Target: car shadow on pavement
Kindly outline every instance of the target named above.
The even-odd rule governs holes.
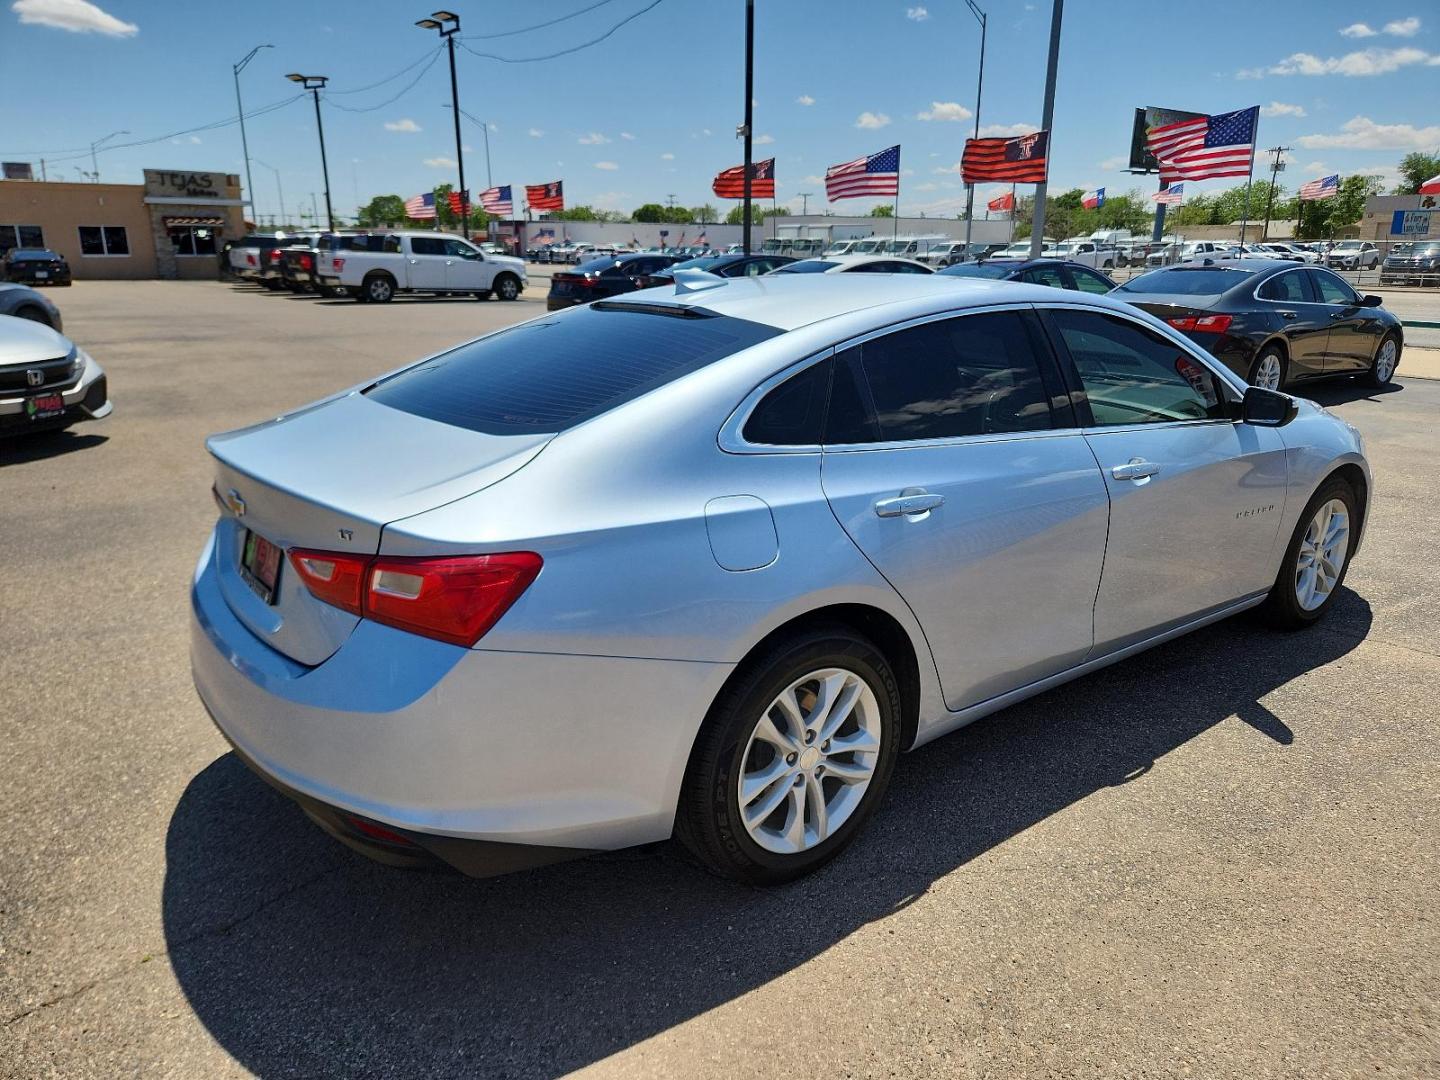
[[[70,430],[42,432],[17,438],[0,440],[0,467],[44,460],[95,447],[108,441],[108,436],[92,433],[80,433]]]
[[[442,873],[418,874],[377,866],[332,841],[228,753],[193,778],[175,809],[167,834],[163,914],[170,964],[198,1019],[239,1064],[261,1076],[402,1075],[558,1076],[610,1056],[763,986],[922,897],[934,882],[1100,789],[1145,781],[1152,763],[1204,732],[1237,718],[1252,729],[1257,749],[1306,739],[1310,715],[1297,712],[1295,730],[1261,703],[1272,691],[1343,656],[1363,641],[1371,622],[1370,605],[1347,588],[1324,628],[1301,634],[1278,634],[1244,617],[1216,625],[997,714],[901,758],[887,799],[853,848],[815,875],[780,889],[752,889],[709,877],[665,844],[478,882]]]
[[[1323,406],[1335,406],[1361,400],[1375,400],[1397,393],[1403,392],[1404,387],[1401,383],[1393,382],[1378,388],[1366,385],[1358,379],[1338,379],[1301,388],[1297,396],[1309,399]]]

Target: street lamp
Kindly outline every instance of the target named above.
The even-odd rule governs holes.
[[[484,141],[487,171],[487,187],[493,187],[493,176],[492,172],[488,136],[489,123],[479,119],[461,109],[462,115],[481,127],[484,137]],[[442,103],[443,108],[451,109],[454,107],[447,103]]]
[[[417,21],[415,25],[423,29],[432,29],[438,32],[447,45],[452,93],[452,102],[461,206],[461,233],[467,240],[470,214],[469,196],[465,181],[454,42],[454,36],[460,28],[459,16],[451,12],[442,10],[433,12],[431,16]],[[487,155],[488,159],[488,127],[487,123]]]
[[[255,47],[240,61],[232,66],[237,104],[237,112],[242,140],[242,152],[244,156],[246,169],[246,193],[252,201],[252,213],[254,213],[254,194],[250,168],[250,160],[244,122],[244,114],[238,77],[240,72],[257,54],[262,49],[273,48],[272,44],[263,44]]]
[[[279,201],[282,223],[288,224],[288,215],[285,208],[279,170],[260,159],[253,159],[264,167],[269,169],[274,173]]]
[[[335,228],[328,174],[328,168],[319,98],[319,92],[328,82],[328,77],[290,73],[285,78],[300,85],[303,89],[311,92],[313,96],[322,163],[322,175],[324,183],[329,231],[333,232]]]
[[[131,133],[127,130],[112,132],[112,133],[90,144],[90,150],[92,158],[92,170],[91,175],[94,182],[98,183],[99,179],[98,166],[96,152],[98,147],[112,139],[121,135],[127,135]]]
[[[980,24],[981,32],[979,68],[974,124],[975,138],[979,139],[981,102],[987,23],[987,15],[971,0],[966,0],[967,5]],[[967,185],[966,227],[965,238],[967,259],[970,248],[974,203],[975,184],[971,183]],[[1014,213],[1013,208],[1011,212],[1013,218]]]

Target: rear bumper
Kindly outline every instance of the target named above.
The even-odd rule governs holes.
[[[191,662],[196,690],[222,734],[257,771],[305,805],[320,822],[350,843],[368,842],[355,820],[377,823],[467,873],[554,861],[592,850],[611,850],[668,838],[689,752],[707,709],[734,665],[463,649],[362,620],[338,651],[316,667],[302,667],[271,648],[234,617],[220,590],[214,540],[208,542],[192,586]],[[493,847],[462,849],[461,841],[481,841]]]

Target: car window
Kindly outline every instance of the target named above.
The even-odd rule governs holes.
[[[876,437],[883,441],[934,439],[1047,429],[1053,425],[1034,340],[1019,311],[982,313],[932,321],[866,341],[859,348],[859,363],[873,408]]]
[[[1126,319],[1100,312],[1054,309],[1048,313],[1076,368],[1096,425],[1123,425],[1226,418],[1226,408],[1218,378],[1173,341]]]
[[[1051,265],[1030,268],[1020,275],[1020,280],[1031,283],[1049,286],[1057,288],[1065,288],[1066,284],[1062,272],[1058,266]]]
[[[1350,286],[1333,274],[1318,270],[1308,271],[1321,303],[1346,305],[1350,306],[1358,303],[1358,296]]]
[[[1114,287],[1113,283],[1102,275],[1083,267],[1068,267],[1069,273],[1078,291],[1099,295],[1109,293]]]
[[[1173,267],[1149,272],[1131,279],[1119,287],[1117,293],[1159,294],[1215,297],[1244,282],[1251,276],[1251,271],[1228,267]]]
[[[1272,301],[1296,303],[1311,301],[1305,285],[1306,275],[1303,271],[1293,271],[1276,275],[1263,283],[1258,292],[1259,299]]]
[[[445,241],[445,254],[453,257],[472,258],[480,258],[480,253],[471,245],[460,240],[450,239]]]
[[[831,360],[827,359],[812,365],[772,390],[758,403],[745,424],[742,434],[747,442],[768,445],[815,445],[821,443],[825,404],[829,389]]]
[[[410,243],[412,255],[435,256],[444,256],[447,252],[445,239],[434,237],[412,237]]]

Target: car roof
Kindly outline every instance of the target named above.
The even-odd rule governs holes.
[[[685,293],[670,285],[630,293],[606,303],[611,306],[631,303],[688,309],[758,322],[788,331],[869,308],[894,307],[896,320],[933,313],[1001,303],[1063,303],[1099,301],[1096,306],[1135,313],[1132,307],[1104,297],[1015,282],[933,275],[893,274],[780,274],[723,279]]]

